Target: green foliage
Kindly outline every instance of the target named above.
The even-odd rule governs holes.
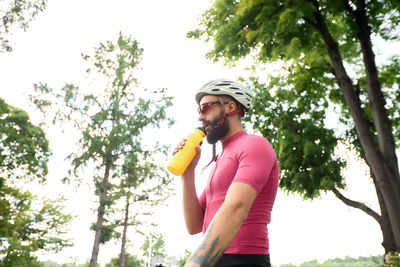
[[[41,128],[31,123],[28,114],[23,110],[7,104],[4,99],[0,98],[0,171],[1,175],[0,180],[5,179],[9,181],[24,178],[25,180],[34,179],[39,179],[43,182],[48,171],[47,164],[50,154],[47,140],[45,134]]]
[[[179,267],[183,267],[185,264],[187,260],[188,260],[192,253],[190,250],[186,249],[185,248],[185,252],[183,256],[179,258],[178,262],[179,266]]]
[[[167,257],[165,249],[165,242],[164,237],[160,234],[156,233],[152,233],[148,236],[147,236],[142,246],[141,245],[141,249],[143,252],[143,256],[145,257],[149,257],[149,253],[151,250],[151,257],[154,258],[155,256],[159,256],[163,258]]]
[[[42,129],[30,122],[29,115],[24,111],[8,104],[0,97],[0,171],[1,175],[0,180],[0,266],[43,266],[33,254],[38,251],[48,251],[59,252],[62,248],[72,245],[70,241],[59,237],[65,232],[65,228],[72,219],[70,215],[62,213],[63,206],[61,204],[64,199],[54,200],[40,200],[28,191],[23,191],[17,187],[19,181],[25,182],[35,180],[43,182],[48,171],[47,164],[50,154],[47,139]]]
[[[358,259],[346,256],[344,259],[339,258],[333,259],[329,259],[324,262],[321,265],[317,260],[313,260],[305,262],[299,265],[289,264],[285,264],[277,266],[275,267],[332,267],[367,267],[365,266],[372,267],[376,267],[381,266],[381,265],[383,261],[383,257],[381,256],[359,257]]]
[[[279,267],[298,267],[296,265],[292,264],[282,264],[284,265],[279,265]]]
[[[80,264],[70,263],[59,264],[55,262],[51,261],[44,261],[46,262],[42,262],[44,266],[42,267],[88,267],[89,265],[88,263],[84,264]]]
[[[400,253],[391,252],[390,251],[388,255],[386,255],[386,266],[394,267],[396,266],[400,266]]]
[[[388,114],[391,119],[393,134],[395,137],[396,147],[400,147],[400,114],[398,108],[400,105],[400,87],[399,89],[400,81],[400,76],[396,74],[400,68],[400,57],[392,56],[388,61],[388,63],[382,65],[379,70],[380,78],[380,82],[383,89],[384,94],[386,98]]]
[[[95,170],[94,176],[95,194],[99,196],[98,219],[94,228],[96,232],[95,246],[121,236],[119,229],[129,226],[138,226],[142,224],[142,219],[137,213],[148,214],[150,209],[144,208],[160,202],[168,195],[171,178],[159,165],[156,159],[167,150],[156,142],[151,144],[151,148],[147,148],[142,142],[145,131],[171,125],[174,121],[167,117],[166,109],[172,105],[172,98],[165,95],[165,90],[161,89],[152,91],[140,88],[136,79],[135,75],[142,57],[143,49],[139,47],[139,43],[130,36],[124,36],[120,33],[116,42],[107,41],[98,45],[93,54],[82,55],[88,66],[85,72],[104,87],[93,94],[71,83],[67,84],[62,89],[54,89],[43,83],[33,85],[36,93],[32,97],[32,102],[50,119],[52,124],[63,123],[71,123],[81,134],[77,150],[68,156],[72,166],[69,177],[65,178],[66,183],[70,181],[70,177],[76,177],[79,181],[82,176],[80,172],[89,166],[94,166]],[[130,213],[129,206],[135,202],[135,209],[140,212]],[[92,255],[91,264],[97,261]],[[129,222],[122,221],[125,216]]]
[[[326,260],[323,264],[324,266],[329,267],[359,267],[369,266],[372,267],[378,267],[383,260],[383,258],[384,257],[380,256],[360,257],[357,259],[346,256],[343,260],[339,258]]]
[[[236,60],[247,55],[251,52],[257,52],[257,60],[271,62],[280,59],[300,59],[312,57],[316,60],[326,60],[326,48],[314,26],[315,22],[314,13],[316,8],[312,1],[303,0],[293,1],[282,1],[276,0],[267,2],[250,0],[235,1],[231,0],[217,0],[211,8],[204,13],[199,28],[188,33],[188,37],[214,41],[214,49],[208,53],[208,57],[217,60],[221,59]],[[333,35],[334,39],[340,43],[342,55],[347,59],[360,55],[353,23],[347,12],[347,8],[342,2],[330,1],[324,1],[318,3],[323,14],[326,18],[327,27]],[[398,32],[399,20],[398,6],[392,1],[371,1],[367,5],[372,32],[387,40],[399,40],[399,35],[392,34]]]
[[[0,16],[1,20],[0,25],[0,52],[8,52],[13,51],[9,41],[7,37],[8,37],[15,28],[21,28],[24,30],[26,30],[29,24],[37,15],[37,14],[45,9],[47,4],[47,0],[7,0],[3,0],[0,7]]]
[[[131,255],[127,253],[126,255],[125,253],[125,263],[124,267],[140,267],[145,266],[145,262],[141,259],[140,259],[135,255]],[[110,262],[105,265],[105,267],[118,267],[119,265],[119,257],[115,257],[111,259]]]
[[[164,89],[156,90],[151,92],[146,89],[135,88],[137,82],[134,75],[140,61],[143,50],[138,47],[138,42],[130,37],[125,37],[120,34],[117,43],[108,42],[100,44],[93,55],[86,55],[82,57],[92,65],[86,71],[94,77],[100,79],[99,74],[106,78],[106,87],[95,94],[88,93],[73,84],[67,84],[61,89],[54,89],[45,84],[34,84],[36,95],[32,96],[32,101],[41,111],[46,112],[52,123],[72,122],[82,133],[79,143],[80,151],[68,156],[72,163],[74,173],[77,177],[76,169],[84,168],[92,161],[100,168],[104,166],[111,156],[113,176],[120,176],[121,172],[125,173],[131,177],[137,176],[135,172],[134,163],[151,155],[151,151],[144,151],[142,144],[142,134],[144,129],[152,127],[159,127],[163,122],[170,125],[174,122],[166,116],[166,109],[172,105],[171,97],[166,97]],[[95,179],[96,184],[101,184],[102,176],[98,175]],[[58,105],[64,106],[52,112]],[[144,93],[148,98],[139,96]]]
[[[306,88],[307,92],[302,93],[300,87],[286,88],[278,86],[285,79],[289,85],[292,81],[290,74],[287,78],[281,77],[272,78],[268,86],[259,83],[254,78],[253,83],[257,96],[254,100],[254,111],[249,112],[252,124],[271,142],[274,147],[282,170],[280,184],[281,188],[301,194],[304,198],[313,198],[319,196],[321,191],[328,191],[333,188],[343,188],[344,186],[340,171],[344,164],[340,159],[333,157],[334,150],[339,140],[332,129],[327,129],[325,121],[325,115],[323,110],[324,102],[318,104],[318,99],[313,100],[312,95],[320,92],[315,88]],[[276,92],[274,96],[271,92]]]
[[[400,10],[398,1],[327,1],[307,0],[287,1],[273,0],[269,1],[251,0],[216,0],[203,16],[198,29],[188,33],[188,37],[212,41],[215,47],[205,55],[211,60],[232,63],[247,56],[254,60],[253,72],[248,85],[256,92],[253,111],[244,119],[252,124],[254,129],[270,140],[277,154],[281,171],[280,187],[290,192],[297,192],[305,198],[313,199],[325,191],[333,191],[337,197],[347,205],[360,209],[373,218],[380,224],[384,237],[383,245],[386,251],[400,250],[400,198],[400,190],[397,149],[400,144],[399,79],[400,66],[398,53],[390,58],[386,50],[383,57],[375,58],[376,53],[382,53],[376,45],[390,41],[400,43]],[[345,181],[341,172],[347,162],[334,152],[342,143],[348,148],[356,150],[360,159],[364,160],[370,168],[371,177],[376,187],[380,208],[387,211],[380,215],[362,203],[350,199],[342,195],[338,189],[345,189]],[[268,70],[270,66],[281,66],[280,73]],[[265,68],[258,66],[268,63]]]
[[[305,262],[300,265],[300,267],[319,267],[323,265],[321,263],[321,265],[316,261],[318,260],[314,260],[306,262]]]
[[[2,257],[0,260],[0,266],[42,266],[37,260],[33,253],[39,251],[48,251],[58,252],[64,247],[73,245],[70,241],[60,237],[60,235],[65,234],[65,228],[72,220],[72,216],[61,213],[64,207],[61,205],[62,199],[58,200],[46,200],[40,203],[35,196],[28,192],[21,192],[20,190],[6,186],[4,186],[0,192],[0,254]]]
[[[103,244],[107,243],[110,240],[114,237],[115,237],[115,233],[114,233],[116,226],[117,225],[103,225],[101,232],[101,236],[100,243]],[[92,223],[90,229],[94,231],[96,230],[96,223]]]
[[[143,252],[141,258],[135,255],[131,255],[128,253],[125,254],[125,267],[138,267],[145,266],[145,261],[143,258],[149,259],[149,251],[151,251],[152,258],[159,256],[165,259],[167,255],[165,251],[165,241],[162,235],[157,233],[152,233],[147,236],[145,240],[142,244],[141,249]],[[109,263],[107,263],[105,267],[117,267],[119,263],[119,256],[111,259]]]
[[[344,64],[351,67],[351,77],[355,82],[362,107],[371,126],[371,131],[375,133],[368,96],[365,87],[365,71],[355,24],[344,1],[287,1],[219,0],[203,15],[199,28],[188,33],[188,37],[213,41],[214,47],[206,56],[211,59],[232,62],[247,56],[253,56],[256,62],[278,63],[283,67],[279,74],[269,73],[265,83],[265,76],[256,72],[248,85],[255,90],[254,108],[246,120],[251,122],[254,128],[270,140],[278,154],[282,179],[280,185],[286,190],[299,193],[306,198],[316,198],[321,192],[336,188],[344,188],[345,184],[340,172],[346,163],[334,156],[334,150],[339,142],[350,144],[364,157],[364,152],[354,128],[354,123],[338,86],[326,45],[319,31],[315,15],[317,3],[330,34],[339,45],[339,50]],[[398,32],[400,15],[398,6],[392,1],[369,1],[366,8],[372,33],[386,40],[400,40],[399,35],[395,36],[388,32]],[[398,110],[399,102],[398,78],[399,66],[398,57],[392,57],[381,67],[382,89],[387,100],[388,114],[394,130],[395,142],[399,145],[400,117]]]

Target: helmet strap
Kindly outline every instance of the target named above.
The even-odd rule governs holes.
[[[219,125],[222,125],[227,117],[227,114],[223,114],[223,115],[218,122]]]
[[[223,109],[224,114],[221,118],[219,122],[219,123],[221,126],[226,118],[234,115],[240,112],[241,116],[242,114],[242,113],[240,105],[236,104],[237,109],[234,110],[228,113],[225,113],[224,103],[221,97],[222,96],[218,96],[218,100],[221,104]]]

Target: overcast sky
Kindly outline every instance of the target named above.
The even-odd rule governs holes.
[[[9,104],[22,108],[30,113],[34,122],[39,122],[40,118],[29,105],[28,96],[34,83],[43,82],[56,87],[72,81],[79,85],[83,78],[81,53],[89,53],[101,42],[107,40],[115,41],[120,31],[126,35],[132,35],[144,49],[142,71],[138,78],[143,85],[150,88],[168,88],[167,94],[174,97],[174,106],[169,113],[177,122],[173,128],[159,130],[151,138],[170,144],[174,144],[198,126],[194,96],[195,90],[209,80],[220,77],[236,78],[240,74],[244,74],[243,68],[229,69],[221,64],[212,63],[204,58],[209,46],[199,41],[186,38],[186,33],[197,25],[199,16],[210,5],[210,1],[180,0],[164,1],[160,0],[148,1],[50,0],[47,9],[39,15],[26,32],[18,31],[13,35],[14,52],[0,54],[0,81],[1,95]],[[329,193],[313,201],[304,201],[298,196],[279,191],[269,227],[271,260],[274,265],[289,263],[300,263],[307,260],[317,259],[321,262],[329,258],[350,256],[354,257],[383,254],[381,233],[378,225],[373,219],[362,212],[346,206]],[[93,232],[88,230],[90,223],[95,221],[95,215],[91,209],[98,204],[90,188],[85,186],[76,191],[71,186],[61,185],[60,180],[68,169],[63,160],[73,148],[74,137],[69,132],[62,134],[58,128],[48,129],[48,137],[54,154],[50,162],[49,182],[45,189],[46,194],[62,191],[70,200],[68,210],[78,216],[71,227],[70,235],[76,245],[56,255],[46,255],[41,258],[60,262],[75,259],[82,263],[90,258],[93,241]],[[168,253],[177,257],[183,254],[185,248],[192,250],[200,243],[201,235],[189,236],[186,232],[181,211],[180,178],[176,178],[177,194],[169,199],[169,206],[158,211],[154,219],[159,225],[159,231],[165,236]],[[365,167],[350,155],[351,167],[345,171],[349,189],[344,193],[354,199],[365,202],[378,212],[376,197],[372,184],[365,175]],[[110,258],[118,255],[119,243],[111,243],[100,247],[99,262],[106,263]],[[204,144],[201,164],[209,159],[210,149]],[[205,175],[197,177],[198,192],[202,190],[206,179]],[[134,246],[127,249],[131,254],[137,253]],[[88,174],[87,180],[89,184],[92,179]],[[136,240],[132,234],[131,239]]]

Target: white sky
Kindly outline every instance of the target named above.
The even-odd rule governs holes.
[[[53,87],[61,86],[66,82],[80,83],[83,71],[81,53],[89,53],[102,41],[108,40],[115,41],[120,31],[137,39],[144,49],[143,70],[138,78],[141,83],[149,88],[168,88],[168,94],[175,97],[174,104],[170,114],[177,122],[173,128],[157,131],[152,138],[174,144],[198,126],[193,92],[209,80],[220,77],[235,77],[244,72],[241,68],[230,69],[206,60],[207,45],[199,41],[185,38],[187,31],[194,29],[202,12],[210,5],[210,1],[180,0],[165,1],[159,0],[148,1],[62,0],[50,0],[48,7],[31,25],[27,32],[17,31],[11,40],[15,43],[13,52],[0,54],[0,84],[1,96],[10,104],[30,112],[34,123],[40,120],[29,104],[27,95],[32,91],[32,83],[43,82]],[[326,195],[313,201],[303,201],[299,196],[287,195],[280,191],[277,196],[269,228],[271,261],[275,265],[287,263],[300,263],[307,260],[317,259],[321,262],[329,258],[350,256],[354,257],[383,254],[381,233],[378,225],[373,219],[362,212],[346,206],[331,194]],[[90,259],[93,242],[93,232],[88,230],[90,223],[95,221],[95,215],[90,209],[98,204],[89,187],[83,187],[75,192],[73,188],[60,183],[60,178],[64,177],[66,168],[63,159],[73,148],[73,137],[68,134],[61,134],[57,128],[49,130],[48,137],[54,154],[50,162],[49,184],[42,190],[46,195],[62,191],[70,200],[68,210],[79,216],[71,226],[70,234],[76,245],[56,255],[46,255],[41,258],[61,262],[76,259],[79,263]],[[165,237],[169,254],[179,257],[186,248],[193,250],[199,243],[201,236],[189,236],[185,230],[180,203],[180,183],[177,177],[177,195],[170,198],[168,207],[160,209],[154,219],[159,225],[159,230]],[[365,177],[363,167],[355,159],[346,173],[349,189],[345,194],[356,200],[364,201],[378,211],[376,197],[372,183]],[[100,247],[99,262],[103,264],[118,255],[119,243],[111,243]],[[210,158],[210,149],[205,144],[201,166]],[[204,185],[206,175],[198,177],[199,192]],[[93,180],[87,175],[88,184]]]

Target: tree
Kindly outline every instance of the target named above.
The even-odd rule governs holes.
[[[47,4],[47,0],[33,0],[29,1],[25,0],[4,0],[0,7],[0,16],[1,20],[0,25],[0,52],[11,52],[12,48],[8,39],[8,37],[12,31],[16,28],[20,28],[24,30],[28,28],[29,24],[37,15],[39,13],[45,9]]]
[[[278,267],[297,267],[295,266],[304,267],[314,267],[312,266],[319,267],[362,267],[366,266],[375,267],[383,266],[382,261],[383,257],[382,256],[378,256],[360,257],[357,259],[346,256],[344,259],[337,258],[335,259],[328,259],[321,264],[316,261],[318,260],[313,260],[302,263],[299,265],[289,264],[285,264],[277,266]],[[396,266],[398,265],[394,265],[392,266]]]
[[[117,42],[108,41],[99,45],[92,55],[83,55],[83,59],[90,65],[86,71],[90,75],[101,82],[105,86],[94,93],[86,93],[77,86],[71,83],[58,90],[41,83],[34,86],[37,95],[31,97],[39,109],[47,113],[47,117],[51,117],[55,123],[70,121],[80,132],[79,149],[69,156],[72,165],[71,176],[80,177],[79,171],[90,165],[95,166],[94,182],[96,186],[96,193],[99,197],[99,206],[97,212],[97,220],[95,226],[95,235],[90,265],[91,267],[96,266],[100,243],[104,243],[111,239],[116,225],[109,223],[105,215],[110,211],[118,198],[118,194],[111,194],[124,178],[134,179],[135,184],[140,181],[140,177],[133,174],[141,172],[135,168],[143,164],[139,160],[146,160],[147,151],[142,143],[143,131],[148,128],[160,127],[163,122],[168,126],[173,122],[166,115],[166,110],[171,104],[171,97],[166,97],[163,89],[150,92],[145,89],[140,91],[135,75],[139,65],[143,51],[138,42],[130,37],[125,37],[120,33]],[[49,107],[54,107],[60,107],[51,116]],[[152,148],[158,148],[155,141]],[[168,180],[160,177],[159,172],[157,177],[163,180]],[[141,97],[147,93],[148,98]]]
[[[141,228],[145,223],[145,219],[142,217],[148,217],[153,214],[151,211],[152,206],[163,204],[164,200],[171,194],[169,186],[171,180],[169,175],[166,171],[164,166],[162,166],[146,158],[156,153],[154,152],[141,153],[144,158],[138,158],[135,160],[127,160],[124,167],[126,176],[122,181],[116,194],[120,195],[124,198],[125,202],[123,213],[124,221],[119,220],[123,216],[115,216],[118,218],[113,225],[122,226],[122,230],[121,249],[119,263],[119,267],[123,267],[125,262],[125,252],[127,240],[127,231],[129,226],[134,226],[137,233],[143,234],[143,230]],[[131,204],[133,204],[136,209],[132,217]],[[147,232],[150,228],[149,225],[145,225]]]
[[[42,266],[38,261],[34,253],[38,251],[55,252],[59,252],[65,247],[72,245],[71,241],[60,237],[61,235],[66,233],[66,226],[70,223],[72,219],[71,215],[62,213],[64,206],[60,204],[63,199],[40,201],[28,191],[22,192],[15,188],[4,186],[0,192],[0,254],[2,257],[0,260],[0,266]]]
[[[28,191],[24,191],[19,188],[18,184],[35,181],[44,182],[48,171],[47,165],[50,155],[47,138],[41,128],[31,123],[28,115],[25,111],[7,104],[4,99],[0,98],[0,203],[0,266],[41,266],[33,252],[40,251],[59,251],[63,248],[71,245],[71,241],[59,237],[65,232],[65,228],[70,222],[72,218],[69,214],[62,213],[62,199],[42,201]]]
[[[29,180],[38,179],[43,182],[48,172],[47,163],[51,154],[48,145],[48,141],[43,130],[39,127],[31,123],[29,116],[24,110],[14,107],[6,103],[4,99],[0,98],[0,171],[1,175],[0,180],[0,190],[6,179],[9,183],[20,179]]]
[[[306,262],[305,262],[300,265],[300,267],[317,267],[322,266],[316,261],[318,260],[314,260]]]
[[[127,267],[140,267],[145,265],[145,262],[141,259],[140,259],[135,255],[126,254],[125,257],[125,264],[122,266]],[[105,265],[105,267],[116,267],[120,266],[120,257],[115,257],[111,259],[110,262]]]
[[[258,63],[280,63],[283,71],[277,74],[265,72],[264,78],[269,74],[266,84],[262,77],[252,77],[249,82],[256,92],[253,111],[250,117],[253,127],[270,140],[276,150],[281,170],[280,187],[290,192],[297,192],[305,198],[313,199],[323,192],[332,192],[347,205],[361,210],[374,219],[381,227],[385,252],[400,252],[400,177],[396,152],[400,142],[400,116],[398,109],[400,99],[399,78],[400,61],[397,55],[388,58],[382,63],[376,61],[373,45],[387,41],[399,42],[400,8],[397,1],[333,1],[303,0],[295,1],[222,0],[214,2],[213,6],[205,12],[199,28],[189,33],[188,37],[212,39],[215,47],[206,55],[209,59],[231,62],[250,55]],[[380,214],[364,204],[346,197],[341,190],[346,187],[341,171],[346,162],[335,155],[335,149],[341,143],[356,151],[369,167],[370,175],[375,187],[380,207]],[[336,124],[330,123],[333,113],[337,115]]]
[[[156,257],[160,257],[160,258],[164,259],[167,257],[165,249],[165,242],[164,238],[161,234],[155,233],[151,233],[151,234],[147,236],[141,248],[143,252],[143,256],[149,259],[149,263],[151,264],[146,266],[151,266],[152,262],[150,260]]]

